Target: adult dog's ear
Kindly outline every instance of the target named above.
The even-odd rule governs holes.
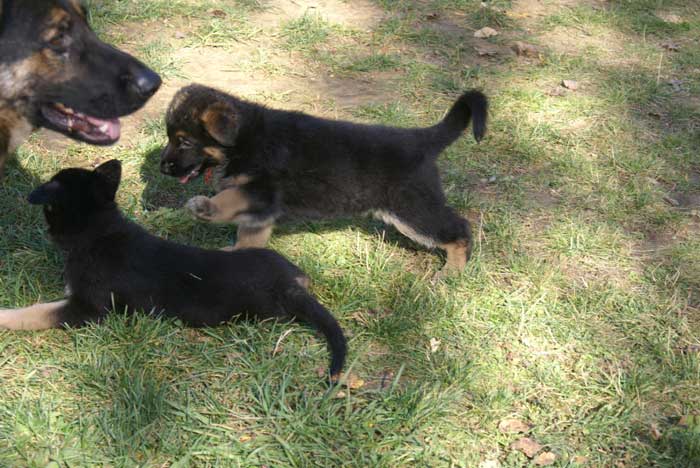
[[[63,188],[62,184],[59,182],[54,180],[41,185],[31,192],[28,197],[28,202],[33,205],[42,205],[51,204],[56,202]]]
[[[228,103],[222,102],[216,102],[205,109],[201,116],[201,120],[207,133],[220,144],[223,146],[233,146],[238,132],[238,114],[234,106]]]
[[[121,177],[121,163],[119,160],[113,159],[102,164],[93,170],[95,173],[101,175],[104,183],[100,188],[108,200],[113,201],[120,183]]]

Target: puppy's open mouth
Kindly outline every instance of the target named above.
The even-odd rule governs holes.
[[[60,103],[53,103],[40,106],[43,117],[56,129],[74,138],[85,141],[89,143],[105,145],[115,143],[120,137],[120,124],[119,119],[101,119],[78,112]]]
[[[179,178],[179,180],[181,184],[185,184],[189,182],[191,180],[199,176],[201,172],[203,164],[199,164],[194,167],[190,172],[183,176]]]

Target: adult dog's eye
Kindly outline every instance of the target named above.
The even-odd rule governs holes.
[[[180,148],[184,149],[188,149],[193,147],[194,145],[192,142],[184,138],[179,138],[179,144]]]
[[[51,38],[48,42],[48,46],[52,49],[58,52],[65,52],[70,42],[70,38],[67,33],[62,31],[57,34]]]

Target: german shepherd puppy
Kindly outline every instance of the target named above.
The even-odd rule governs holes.
[[[91,321],[98,321],[113,309],[133,311],[138,310],[180,319],[188,326],[198,327],[219,325],[239,315],[245,317],[293,317],[309,323],[325,335],[331,352],[330,372],[332,380],[336,380],[343,366],[346,353],[346,341],[342,330],[332,315],[307,292],[308,279],[302,271],[279,254],[265,249],[249,249],[230,252],[203,249],[177,244],[151,235],[138,225],[124,218],[114,201],[121,177],[120,161],[112,160],[99,166],[93,171],[75,168],[64,169],[31,193],[28,199],[31,204],[42,205],[52,239],[64,252],[67,296],[64,300],[12,310],[0,310],[0,328],[31,330],[65,326],[79,326]]]
[[[80,0],[0,0],[0,174],[8,156],[35,128],[46,127],[80,141],[98,145],[107,145],[116,142],[120,136],[120,124],[118,118],[138,110],[159,88],[161,80],[158,75],[133,57],[100,41],[87,23],[85,7]]]
[[[177,177],[185,183],[203,173],[214,174],[218,194],[212,198],[198,196],[189,200],[186,206],[197,218],[212,222],[236,222],[239,226],[236,248],[266,245],[274,223],[283,213],[328,217],[369,212],[395,227],[406,236],[427,247],[440,247],[448,253],[444,272],[459,271],[464,268],[471,252],[471,232],[469,223],[447,206],[435,161],[442,151],[458,138],[473,117],[473,134],[478,142],[484,136],[487,117],[487,99],[481,92],[473,91],[463,94],[440,123],[429,128],[397,128],[322,119],[302,113],[270,109],[201,85],[189,85],[176,94],[167,111],[166,120],[169,141],[161,156],[161,173]]]

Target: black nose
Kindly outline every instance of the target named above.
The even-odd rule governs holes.
[[[175,167],[175,163],[170,161],[161,161],[161,172],[164,174],[170,174],[173,170]]]
[[[158,74],[144,66],[139,65],[133,67],[130,71],[128,78],[129,85],[134,92],[143,99],[148,99],[158,90],[162,82],[162,81]]]

